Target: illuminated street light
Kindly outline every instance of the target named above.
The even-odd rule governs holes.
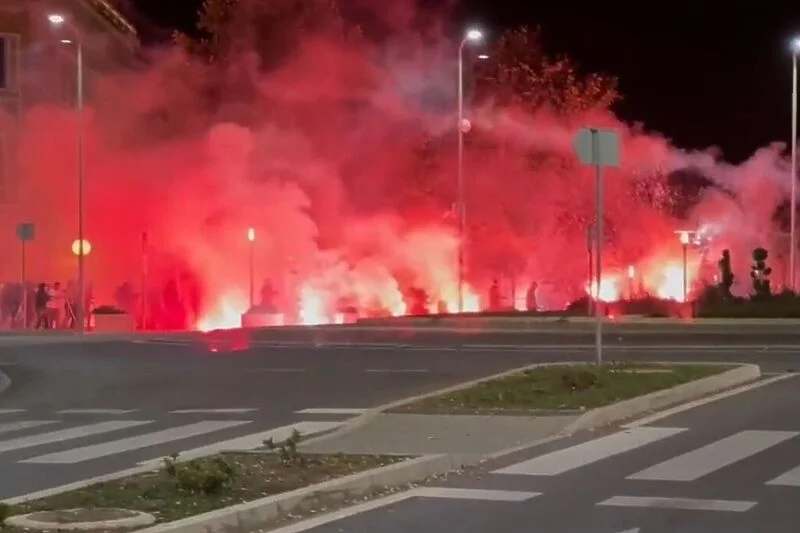
[[[633,265],[629,265],[627,271],[629,283],[629,299],[633,301],[634,286],[635,272],[635,268]]]
[[[682,246],[682,271],[683,293],[683,302],[688,302],[687,262],[688,247],[691,241],[691,234],[697,232],[689,230],[681,230],[676,232],[679,236],[679,239]]]
[[[76,51],[76,110],[77,144],[76,149],[77,155],[78,207],[78,240],[80,252],[80,243],[85,243],[84,234],[84,174],[83,119],[84,85],[83,50],[80,32],[72,26],[68,28],[75,34],[72,38],[61,38],[61,44],[74,44]],[[77,253],[78,263],[78,282],[79,300],[77,321],[79,325],[79,332],[83,333],[86,327],[85,312],[85,268],[84,259],[88,251],[84,250],[85,253]],[[51,13],[46,18],[54,28],[60,28],[67,24],[67,20],[63,15],[56,13]]]
[[[486,54],[481,54],[477,56],[479,58],[477,59],[485,60],[489,59],[490,56]]]
[[[464,119],[463,92],[464,94],[463,52],[468,42],[477,42],[483,40],[483,33],[475,28],[467,30],[458,48],[458,117],[457,121],[458,139],[457,170],[457,184],[459,235],[458,258],[458,312],[464,312],[464,243],[466,212],[463,167],[464,135],[469,129],[469,123]]]
[[[797,290],[796,281],[796,250],[797,246],[796,235],[797,186],[797,58],[800,51],[800,37],[796,37],[791,41],[792,55],[792,106],[791,129],[791,184],[790,189],[791,193],[790,210],[790,284],[792,292]]]
[[[71,247],[72,253],[77,256],[80,257],[88,255],[92,249],[91,245],[89,241],[85,239],[77,239],[73,241]]]
[[[255,228],[248,228],[247,237],[250,243],[249,250],[249,293],[250,309],[254,307],[255,267],[255,257],[254,253],[255,249]]]

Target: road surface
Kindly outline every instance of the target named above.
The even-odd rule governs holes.
[[[414,497],[395,496],[383,502],[369,504],[373,509],[308,529],[292,528],[293,533],[355,533],[368,530],[373,533],[481,533],[492,531],[527,533],[533,530],[554,533],[749,533],[760,531],[795,533],[800,516],[797,500],[800,483],[800,383],[794,376],[770,385],[634,427],[610,429],[600,433],[585,432],[486,465],[474,474],[459,476],[417,492]]]
[[[13,384],[0,398],[0,499],[128,468],[142,461],[253,434],[256,444],[265,439],[264,433],[304,422],[301,432],[312,433],[331,428],[368,408],[536,362],[594,359],[593,347],[483,348],[473,344],[467,349],[424,342],[407,347],[389,346],[312,347],[307,344],[278,346],[247,342],[234,347],[205,342],[179,344],[118,341],[77,344],[27,346],[22,345],[0,348],[0,368],[11,377]],[[607,359],[757,362],[765,372],[783,372],[800,366],[800,349],[789,347],[754,348],[744,343],[739,349],[718,349],[713,344],[688,350],[653,344],[607,349]]]

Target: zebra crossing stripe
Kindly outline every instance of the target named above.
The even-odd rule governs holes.
[[[152,423],[152,421],[120,420],[113,420],[104,422],[80,426],[39,434],[2,441],[0,441],[0,453],[75,439],[112,432],[144,425]]]
[[[785,486],[800,487],[800,466],[797,466],[775,478],[775,479],[766,482],[766,485],[779,486]]]
[[[654,497],[624,496],[615,496],[597,504],[599,506],[650,508],[677,509],[703,511],[746,512],[756,506],[758,502],[750,501],[720,500],[715,500],[684,498]]]
[[[22,463],[45,464],[74,464],[121,453],[206,434],[250,423],[252,421],[203,421],[197,423],[181,426],[128,438],[81,447],[39,456],[20,461]]]
[[[633,428],[550,453],[491,472],[497,474],[540,476],[553,476],[597,462],[601,460],[627,452],[686,431],[686,428],[637,427]]]
[[[711,473],[763,451],[800,434],[800,432],[748,430],[740,432],[684,454],[673,458],[631,475],[626,479],[639,480],[668,481],[693,481]]]
[[[0,434],[7,433],[40,427],[44,425],[56,423],[56,421],[40,420],[25,420],[23,421],[19,421],[4,423],[0,424]]]

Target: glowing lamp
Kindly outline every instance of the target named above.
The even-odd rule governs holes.
[[[679,234],[680,241],[682,245],[688,245],[690,241],[690,236],[688,231],[680,231]]]
[[[254,242],[255,238],[255,229],[251,227],[252,228],[249,228],[247,233],[247,237],[250,242]]]
[[[64,16],[63,15],[54,13],[55,14],[49,14],[47,18],[49,22],[53,25],[59,25],[63,24],[66,20]]]
[[[71,248],[73,254],[77,256],[81,256],[81,240],[77,239],[73,241]],[[83,249],[83,255],[85,256],[90,253],[92,248],[90,242],[84,238],[82,247]]]
[[[791,43],[791,47],[792,49],[795,53],[800,52],[800,37],[796,37],[792,39]]]
[[[479,58],[477,59],[485,60],[489,59],[489,55],[485,54],[481,54],[477,56]]]
[[[483,35],[483,34],[480,30],[476,29],[471,29],[467,31],[466,35],[466,39],[472,41],[478,41],[482,39]]]
[[[633,265],[629,265],[628,268],[628,278],[632,280],[635,276],[635,269]]]

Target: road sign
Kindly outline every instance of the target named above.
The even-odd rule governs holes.
[[[601,300],[602,277],[601,273],[602,263],[603,223],[603,192],[602,167],[620,167],[620,146],[619,135],[614,131],[595,128],[581,128],[574,139],[573,146],[576,154],[583,165],[596,167],[595,206],[595,221],[591,233],[587,233],[587,241],[593,237],[595,241],[594,258],[595,266],[593,274],[595,278],[593,287],[590,279],[589,287],[594,289],[594,300],[596,323],[595,339],[596,351],[596,360],[599,366],[603,361],[602,330],[604,307]],[[587,242],[591,263],[591,243]]]
[[[20,223],[17,227],[16,232],[18,239],[23,242],[28,241],[33,241],[35,234],[35,227],[33,223]]]
[[[604,130],[593,128],[582,128],[576,136],[573,143],[573,147],[581,163],[585,165],[609,167],[620,167],[620,142],[618,133],[610,130]]]

